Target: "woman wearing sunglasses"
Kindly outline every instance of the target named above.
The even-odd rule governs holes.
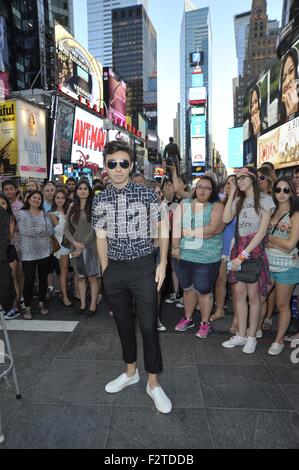
[[[274,173],[268,167],[264,166],[258,169],[258,180],[261,192],[270,195],[272,195],[273,187],[277,179]]]
[[[260,192],[256,170],[251,167],[246,167],[237,171],[236,178],[237,187],[233,184],[224,212],[223,221],[228,225],[236,215],[237,221],[234,245],[231,252],[231,269],[229,273],[229,281],[235,285],[236,303],[239,327],[238,333],[229,340],[223,343],[223,347],[230,348],[237,346],[243,346],[243,352],[249,354],[254,353],[257,345],[256,334],[261,312],[261,296],[267,296],[267,288],[271,283],[268,263],[264,243],[272,213],[275,205],[271,197]],[[262,260],[262,264],[257,281],[252,283],[238,281],[236,273],[240,270],[243,262],[250,260]],[[248,308],[250,309],[249,334],[247,338]],[[238,191],[236,200],[234,200],[236,191]]]
[[[279,355],[284,350],[284,337],[290,323],[291,318],[290,301],[295,286],[299,281],[299,265],[297,244],[299,240],[299,213],[296,209],[296,195],[294,186],[291,180],[287,177],[280,177],[274,185],[274,200],[276,208],[271,220],[269,228],[269,241],[267,245],[267,254],[269,262],[272,284],[269,290],[271,291],[275,285],[276,295],[276,305],[279,313],[278,330],[275,340],[268,351],[269,354],[273,356]]]

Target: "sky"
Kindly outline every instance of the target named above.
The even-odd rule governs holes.
[[[228,129],[233,126],[233,103],[232,80],[237,74],[237,63],[234,30],[234,15],[247,11],[251,9],[252,0],[231,0],[227,1],[219,0],[191,0],[198,8],[209,7],[211,16],[212,32],[212,138],[225,164],[228,158]],[[176,114],[177,104],[180,100],[180,35],[184,4],[184,0],[149,0],[149,15],[157,33],[158,61],[158,122],[160,139],[166,144],[169,137],[173,135],[173,120]],[[76,39],[88,49],[86,0],[74,0],[75,32]],[[277,19],[281,22],[283,0],[268,0],[268,11],[269,19]]]

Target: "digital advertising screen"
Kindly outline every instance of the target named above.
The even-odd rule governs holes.
[[[95,163],[99,168],[103,168],[103,157],[102,152],[106,142],[107,131],[103,129],[103,119],[100,118],[78,107],[76,107],[73,132],[72,145],[72,151],[71,160],[73,163],[77,163],[84,167],[89,163]]]
[[[198,52],[194,52],[190,53],[189,60],[191,65],[203,65],[204,63],[204,52],[202,51],[196,51]]]
[[[104,100],[108,109],[108,119],[113,120],[115,116],[124,120],[125,122],[126,110],[126,83],[119,78],[119,77],[111,68],[105,67],[103,71]]]
[[[17,174],[18,155],[17,136],[17,118],[16,101],[8,101],[0,102],[0,175],[7,175],[16,176]]]
[[[242,126],[237,128],[233,128],[229,129],[229,144],[228,163],[228,167],[233,168],[239,168],[243,167],[243,130]]]
[[[191,141],[192,164],[198,164],[205,165],[206,155],[206,139],[204,138],[192,138]]]
[[[57,120],[56,134],[55,151],[55,155],[54,159],[57,161],[62,161],[64,162],[71,161],[72,141],[73,128],[74,116],[74,107],[66,102],[59,99],[58,105]]]
[[[86,105],[88,101],[91,107],[97,106],[99,109],[103,108],[103,80],[102,76],[103,70],[102,65],[79,43],[75,40],[73,36],[60,25],[56,23],[55,26],[56,58],[56,68],[55,80],[60,90],[64,93],[77,100],[82,97]]]
[[[189,103],[190,105],[203,104],[206,102],[207,98],[207,94],[206,87],[193,87],[189,89]]]
[[[191,138],[195,138],[204,137],[206,136],[206,121],[205,116],[199,115],[193,115],[191,119]]]
[[[192,87],[203,87],[204,85],[204,77],[203,73],[198,73],[194,72],[193,74],[192,72]]]
[[[3,100],[9,97],[11,93],[10,80],[10,70],[9,59],[8,44],[7,25],[7,21],[6,16],[0,15],[0,100]]]

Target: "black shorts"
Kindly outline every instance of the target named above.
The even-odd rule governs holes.
[[[13,245],[8,245],[7,253],[7,257],[8,263],[11,263],[15,261],[18,261],[18,257],[15,246]]]

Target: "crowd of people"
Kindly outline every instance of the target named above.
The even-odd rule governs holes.
[[[216,174],[207,172],[197,180],[195,187],[189,188],[185,175],[178,175],[178,164],[165,163],[168,175],[161,183],[146,180],[143,174],[132,174],[133,164],[132,150],[126,143],[114,141],[107,144],[104,151],[105,173],[91,185],[87,179],[68,178],[65,185],[48,181],[43,186],[32,180],[28,181],[26,189],[22,191],[13,179],[4,181],[0,195],[0,205],[8,213],[10,222],[10,242],[7,255],[11,270],[16,294],[13,308],[5,313],[6,320],[14,319],[22,313],[24,319],[32,320],[32,308],[35,291],[38,298],[38,307],[42,315],[49,315],[47,300],[55,292],[54,279],[59,279],[59,298],[65,307],[71,308],[77,298],[80,302],[77,312],[95,314],[104,291],[120,336],[127,372],[105,386],[107,393],[115,393],[140,380],[136,363],[135,313],[138,318],[143,340],[145,368],[149,375],[146,391],[161,412],[169,413],[172,404],[157,382],[157,374],[162,371],[162,361],[157,332],[168,328],[161,317],[162,301],[185,310],[183,316],[174,329],[179,332],[195,327],[194,312],[198,309],[201,319],[195,336],[203,339],[208,337],[213,323],[225,317],[227,298],[232,298],[233,314],[230,332],[233,336],[222,344],[223,348],[242,347],[244,353],[253,354],[264,331],[272,328],[272,317],[277,311],[278,323],[275,339],[267,352],[275,357],[285,348],[286,335],[291,321],[291,300],[297,294],[297,308],[299,313],[299,258],[298,253],[299,231],[299,167],[294,170],[293,177],[285,176],[277,178],[273,166],[268,162],[257,170],[252,167],[242,168],[219,184]],[[299,339],[299,333],[290,339]]]

